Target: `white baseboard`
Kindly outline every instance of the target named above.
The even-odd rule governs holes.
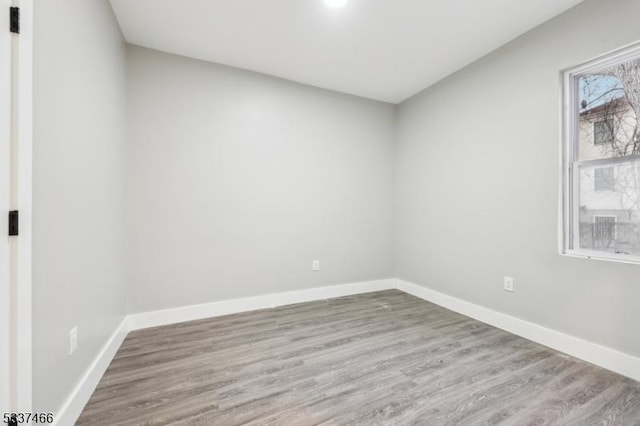
[[[398,279],[395,286],[400,290],[453,311],[472,318],[572,356],[636,380],[640,381],[640,358],[554,330],[450,296],[419,285]]]
[[[177,323],[269,308],[358,294],[391,289],[395,288],[395,279],[383,279],[379,280],[322,287],[243,298],[215,302],[128,315],[129,329],[134,330]]]
[[[53,426],[69,426],[74,425],[81,413],[84,407],[93,393],[103,375],[129,331],[128,324],[128,317],[125,317],[98,354],[92,363],[81,378],[67,399],[59,410],[55,414]]]

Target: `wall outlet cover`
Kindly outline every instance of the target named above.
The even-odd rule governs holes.
[[[514,278],[505,276],[504,279],[504,289],[505,291],[514,292]]]

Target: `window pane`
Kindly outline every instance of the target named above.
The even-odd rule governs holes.
[[[599,216],[595,215],[593,223],[593,242],[598,246],[606,247],[612,243],[615,239],[615,227],[617,216]]]
[[[640,160],[606,166],[580,166],[579,211],[574,213],[579,217],[579,244],[581,249],[595,250],[613,253],[640,255]]]
[[[634,60],[606,69],[601,72],[581,76],[578,80],[579,125],[578,156],[579,161],[618,157],[640,154],[640,136],[637,132],[637,113],[640,109],[640,60]]]
[[[615,141],[614,120],[612,119],[608,118],[600,121],[594,121],[594,145],[600,145],[611,144]]]
[[[615,169],[612,167],[599,167],[594,170],[594,189],[596,192],[611,191],[615,191],[615,180],[614,175]]]

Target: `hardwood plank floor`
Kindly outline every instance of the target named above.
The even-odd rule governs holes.
[[[391,290],[153,328],[130,333],[116,355],[78,421],[78,425],[494,425],[640,425],[640,383],[573,358],[401,292]]]

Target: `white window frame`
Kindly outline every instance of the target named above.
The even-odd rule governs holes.
[[[578,79],[585,74],[594,73],[611,66],[640,57],[640,41],[598,57],[578,66],[561,71],[561,119],[560,168],[559,253],[566,256],[626,263],[640,264],[640,256],[627,255],[580,248],[579,213],[574,211],[574,206],[579,205],[580,182],[579,165],[606,166],[632,162],[633,158],[626,157],[579,161],[577,157],[578,149],[579,124]]]

